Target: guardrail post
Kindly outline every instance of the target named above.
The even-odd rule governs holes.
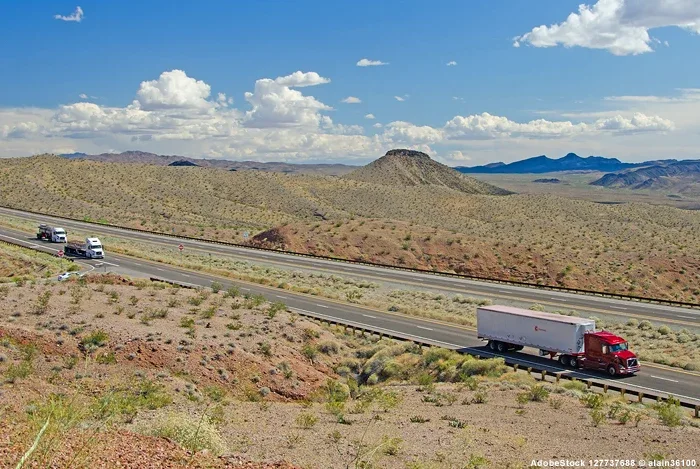
[[[591,380],[587,380],[587,389],[591,389],[592,385],[593,384]]]
[[[513,365],[514,372],[517,372],[519,367],[519,366],[517,363]]]
[[[625,388],[621,388],[620,391],[621,396],[624,400],[625,396],[626,390]]]
[[[527,369],[528,375],[531,375],[532,369],[532,367],[528,367]]]
[[[638,391],[638,402],[641,403],[643,402],[644,393],[640,391],[639,393]]]
[[[609,385],[605,384],[603,386],[603,392],[607,394],[608,390],[608,386]]]
[[[561,379],[562,373],[556,373],[556,383],[559,383]]]
[[[696,405],[694,409],[695,418],[700,418],[700,405]]]
[[[546,370],[542,370],[541,375],[541,380],[544,381],[545,381],[545,377],[547,373]]]
[[[480,355],[474,355],[474,356],[477,360],[481,359]]]

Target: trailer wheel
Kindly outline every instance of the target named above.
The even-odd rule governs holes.
[[[488,343],[488,347],[493,351],[495,351],[497,348],[497,342],[495,341],[490,340]]]
[[[614,365],[609,365],[607,369],[608,374],[611,376],[615,376],[617,373],[617,371]]]
[[[573,357],[569,357],[569,364],[571,368],[578,368],[578,361],[576,357],[572,356]]]
[[[560,355],[559,358],[559,362],[562,366],[567,367],[569,364],[569,357],[565,355]]]
[[[508,350],[508,344],[502,342],[498,342],[497,345],[497,351],[501,353],[506,353]]]

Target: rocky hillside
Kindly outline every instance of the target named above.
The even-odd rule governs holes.
[[[332,175],[339,176],[351,172],[356,167],[340,164],[293,164],[281,162],[269,162],[265,163],[252,161],[236,161],[221,159],[191,158],[175,155],[160,155],[152,153],[139,151],[126,151],[121,153],[106,153],[94,155],[90,155],[83,153],[76,153],[60,155],[65,158],[77,160],[86,160],[109,163],[135,163],[159,166],[197,166],[228,170],[255,170],[267,172],[276,172],[292,174],[303,174]]]
[[[389,150],[386,155],[371,163],[346,175],[345,178],[371,183],[395,186],[442,186],[469,194],[508,195],[508,191],[463,175],[451,168],[433,160],[426,154],[421,152],[403,149]]]
[[[668,164],[658,164],[636,169],[615,173],[610,173],[590,183],[592,185],[613,188],[644,189],[671,189],[676,186],[681,189],[688,184],[695,184],[700,183],[700,160],[675,162]]]

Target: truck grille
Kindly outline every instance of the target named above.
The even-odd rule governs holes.
[[[636,358],[631,358],[627,360],[627,366],[628,368],[632,367],[636,367],[638,366],[638,362]]]

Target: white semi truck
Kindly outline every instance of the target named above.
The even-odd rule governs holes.
[[[573,368],[583,368],[603,371],[612,376],[633,374],[640,370],[640,366],[636,355],[629,350],[627,341],[623,338],[606,331],[596,331],[594,320],[510,307],[494,305],[477,308],[477,334],[479,338],[487,340],[490,349],[502,353],[521,350],[525,347],[538,348],[540,356],[548,355],[553,359],[557,358],[562,365]]]
[[[104,252],[103,247],[99,239],[95,237],[87,237],[84,242],[71,242],[67,243],[64,249],[66,254],[80,256],[92,259],[100,259],[104,258]]]
[[[64,228],[50,226],[46,224],[41,224],[37,233],[37,239],[47,240],[56,243],[67,243],[67,234]]]

